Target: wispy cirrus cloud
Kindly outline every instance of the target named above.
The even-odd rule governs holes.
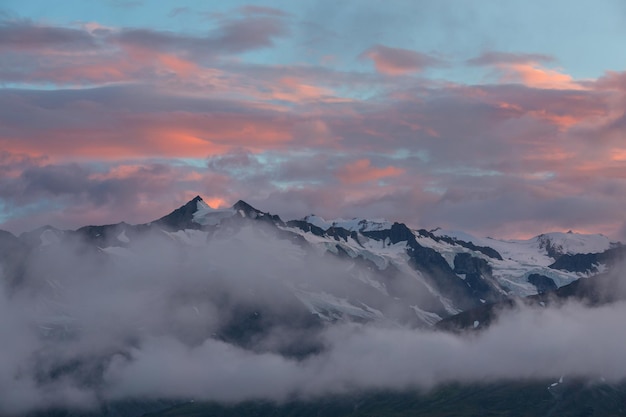
[[[488,51],[476,57],[467,60],[468,65],[481,66],[499,65],[508,64],[546,63],[551,63],[555,60],[553,56],[542,54],[516,53],[496,51]]]

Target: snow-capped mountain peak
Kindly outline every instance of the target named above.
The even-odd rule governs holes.
[[[554,232],[541,234],[533,238],[538,243],[540,248],[545,249],[549,255],[555,259],[562,255],[567,254],[601,253],[609,249],[612,245],[608,237],[601,234],[586,234],[574,233],[570,231],[566,233],[560,232]]]
[[[211,226],[219,224],[223,219],[231,217],[237,212],[233,208],[217,209],[213,209],[204,201],[199,197],[195,197],[198,198],[191,201],[196,201],[196,210],[192,214],[192,221],[203,226]]]
[[[199,250],[205,249],[209,243],[236,238],[230,250],[236,258],[242,250],[252,256],[259,256],[258,245],[250,250],[250,236],[263,236],[263,248],[282,247],[275,253],[270,251],[263,256],[263,264],[280,265],[288,259],[294,259],[304,265],[311,261],[316,265],[332,264],[340,270],[324,271],[324,275],[337,274],[359,296],[353,299],[330,285],[322,285],[314,280],[298,287],[297,278],[301,273],[294,267],[293,282],[286,282],[286,288],[317,315],[328,320],[341,316],[377,319],[379,310],[391,319],[432,325],[434,318],[441,318],[483,303],[496,302],[506,296],[525,296],[559,287],[602,270],[611,263],[610,250],[616,250],[605,236],[568,233],[549,233],[526,240],[503,240],[476,237],[467,233],[441,230],[414,230],[401,223],[392,223],[386,220],[358,218],[326,220],[320,216],[310,215],[300,220],[283,221],[276,215],[261,211],[241,200],[228,208],[212,209],[199,195],[158,220],[142,225],[119,224],[99,226],[86,226],[75,231],[37,230],[12,239],[23,244],[24,249],[35,247],[44,251],[67,239],[78,237],[80,242],[122,262],[119,257],[134,257],[133,249],[146,233],[153,233],[152,240],[167,236],[167,242]],[[588,253],[598,254],[581,259],[566,259],[558,265],[555,260]],[[19,264],[15,263],[11,268],[18,270]]]

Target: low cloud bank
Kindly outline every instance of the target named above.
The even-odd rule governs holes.
[[[593,308],[574,302],[551,308],[520,306],[504,313],[489,329],[464,335],[410,328],[384,322],[319,324],[293,294],[294,287],[312,290],[358,291],[342,263],[306,252],[299,246],[250,229],[226,238],[206,241],[200,238],[182,246],[165,235],[148,236],[123,249],[89,250],[81,242],[47,246],[31,257],[19,285],[2,273],[3,285],[0,289],[0,416],[53,407],[89,408],[108,401],[128,399],[188,398],[224,401],[306,398],[371,389],[426,389],[448,382],[472,382],[528,378],[558,378],[562,375],[590,377],[616,381],[626,378],[624,351],[626,344],[625,301]],[[284,347],[312,341],[316,348],[304,356],[283,354]],[[260,312],[266,330],[248,337],[245,326],[256,326],[250,317]],[[234,323],[229,337],[224,337],[224,323]]]

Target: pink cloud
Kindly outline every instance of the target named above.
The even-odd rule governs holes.
[[[192,75],[208,62],[214,62],[219,56],[235,54],[272,46],[275,40],[287,35],[289,31],[286,16],[276,9],[250,6],[243,8],[234,16],[217,20],[215,26],[204,36],[184,35],[166,31],[105,27],[93,22],[74,28],[58,27],[21,20],[0,20],[0,49],[3,53],[3,65],[0,69],[0,80],[38,84],[54,83],[76,85],[136,81],[168,76],[172,73],[184,78]]]
[[[398,176],[403,174],[404,170],[393,166],[389,166],[382,168],[378,168],[371,165],[371,161],[368,159],[359,159],[344,166],[337,170],[337,176],[344,184],[355,184],[374,181],[390,177]]]
[[[583,85],[573,79],[573,77],[554,69],[545,68],[537,64],[531,63],[516,63],[514,64],[500,64],[498,67],[502,74],[501,81],[506,82],[520,82],[529,87],[544,89],[559,89],[580,90],[584,89]]]
[[[440,66],[444,63],[440,60],[431,56],[408,49],[398,48],[393,48],[382,45],[375,45],[362,53],[361,57],[372,60],[377,71],[382,74],[395,76],[408,74],[422,71],[428,67]]]
[[[208,116],[179,113],[158,115],[124,117],[118,129],[109,129],[105,127],[83,128],[62,128],[47,130],[45,142],[37,141],[12,140],[0,136],[0,142],[7,150],[31,154],[45,154],[55,159],[78,157],[112,159],[146,157],[201,157],[224,153],[231,149],[244,148],[257,151],[280,147],[292,140],[291,128],[283,122],[274,123],[270,120],[258,120],[233,114],[212,115]]]
[[[314,101],[317,102],[325,102],[329,103],[336,102],[346,102],[352,100],[339,97],[336,92],[331,89],[326,87],[313,85],[304,80],[299,79],[295,77],[286,77],[279,79],[275,84],[268,84],[267,89],[271,91],[267,95],[261,92],[254,94],[258,97],[267,100],[280,100],[295,103],[302,103]]]
[[[626,72],[607,71],[603,77],[599,78],[596,82],[592,83],[594,88],[605,90],[613,90],[617,91],[626,92]]]
[[[581,90],[585,88],[583,83],[576,81],[571,76],[556,69],[547,68],[543,65],[554,61],[553,57],[548,55],[540,54],[510,53],[506,52],[490,51],[467,61],[468,64],[476,66],[490,66],[495,68],[500,75],[500,81],[508,83],[521,83],[531,88],[550,89],[560,89]]]
[[[441,225],[485,234],[538,233],[550,229],[621,230],[626,199],[624,133],[626,129],[626,74],[612,71],[597,80],[578,80],[558,69],[545,67],[554,60],[537,54],[485,54],[468,63],[495,69],[495,83],[467,85],[345,71],[303,65],[250,65],[230,58],[237,51],[265,47],[288,32],[272,32],[277,27],[287,30],[286,17],[271,11],[246,9],[242,18],[219,21],[207,36],[105,28],[91,24],[87,31],[54,32],[49,41],[36,33],[21,46],[3,44],[3,63],[0,74],[4,82],[29,82],[33,85],[56,83],[80,88],[41,90],[1,89],[0,100],[0,198],[15,214],[36,201],[52,201],[56,207],[71,207],[77,223],[119,221],[117,206],[123,205],[128,221],[151,220],[199,193],[221,206],[241,198],[249,199],[264,209],[281,209],[298,217],[312,210],[339,216],[384,216],[426,227]],[[372,61],[379,73],[387,75],[411,74],[442,62],[414,51],[375,45],[361,56]],[[181,168],[180,158],[193,158],[198,166]],[[59,224],[70,225],[69,214],[55,214]],[[355,93],[364,90],[381,92],[366,99]],[[248,26],[239,39],[233,22]],[[245,17],[281,19],[281,23],[249,20]],[[27,227],[29,220],[14,218],[11,225]],[[98,54],[90,53],[87,43],[96,42]],[[44,222],[45,212],[29,215]],[[93,210],[93,217],[81,212]]]

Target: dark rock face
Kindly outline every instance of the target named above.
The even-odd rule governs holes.
[[[471,250],[480,252],[487,256],[497,260],[503,260],[502,256],[494,249],[490,247],[478,246],[470,242],[462,241],[464,240],[450,239],[454,242],[448,242],[448,238],[441,240],[451,243],[455,243]]]
[[[487,303],[473,309],[468,310],[446,318],[436,323],[436,328],[442,330],[454,332],[459,332],[467,330],[478,330],[486,328],[496,320],[501,311],[512,308],[516,305],[514,299],[507,299],[497,303]]]
[[[552,264],[548,267],[555,269],[563,270],[571,272],[597,272],[600,261],[598,254],[581,254],[571,255],[567,254],[561,256]]]
[[[475,321],[480,323],[480,328],[486,327],[497,318],[501,311],[513,308],[520,303],[530,306],[541,307],[562,303],[569,300],[575,300],[591,306],[597,306],[622,300],[626,300],[626,280],[619,274],[606,273],[587,278],[581,278],[565,286],[521,299],[508,298],[500,302],[486,304],[474,309],[470,309],[453,316],[448,317],[437,323],[436,327],[443,330],[458,331],[472,329]]]
[[[332,237],[337,241],[342,241],[340,240],[347,241],[349,237],[358,242],[358,233],[354,231],[350,231],[341,227],[329,227],[325,232],[327,236]]]
[[[592,305],[600,305],[626,299],[626,281],[621,274],[606,273],[587,278],[581,278],[554,291],[529,297],[532,300],[539,300],[545,302],[551,302],[550,297],[562,300],[573,299]]]
[[[234,204],[232,208],[241,214],[243,217],[255,220],[259,220],[264,221],[270,223],[284,225],[284,223],[278,215],[272,215],[268,213],[263,212],[253,207],[247,203],[240,199],[238,202]]]
[[[123,246],[125,242],[120,241],[118,237],[123,231],[131,236],[135,234],[134,227],[122,222],[118,224],[94,226],[86,226],[79,229],[72,233],[74,235],[84,239],[89,242],[94,243],[100,246],[104,246],[108,244],[114,244],[118,246]]]
[[[501,255],[494,249],[490,247],[480,246],[476,245],[471,242],[467,242],[462,240],[453,238],[446,236],[437,236],[430,232],[424,229],[421,229],[417,231],[421,236],[428,237],[438,242],[444,242],[449,244],[461,246],[474,251],[480,252],[489,257],[494,259],[501,260],[503,259]]]
[[[557,286],[553,279],[549,277],[539,274],[530,274],[527,279],[528,282],[532,284],[536,287],[538,293],[541,294],[550,291],[556,290]]]
[[[197,210],[197,203],[204,200],[199,196],[196,197],[184,205],[175,210],[171,213],[157,220],[153,223],[171,230],[188,229],[200,229],[201,226],[197,223],[193,222],[193,215]]]
[[[244,201],[243,200],[239,200],[233,205],[233,209],[238,210],[236,211],[241,211],[248,217],[253,219],[264,213],[250,205]]]
[[[410,265],[415,269],[424,273],[430,280],[431,284],[435,286],[441,293],[463,309],[473,308],[481,304],[479,298],[493,300],[497,298],[491,285],[484,281],[484,277],[479,272],[468,281],[462,280],[452,269],[442,255],[433,249],[421,246],[410,229],[406,225],[399,223],[394,223],[390,229],[386,230],[362,232],[365,236],[378,240],[388,239],[393,244],[403,241],[407,242],[407,253],[410,257]],[[488,269],[481,265],[487,275],[491,276],[491,269],[485,261],[475,258],[484,263]]]
[[[320,237],[324,235],[324,230],[321,228],[303,220],[291,220],[287,221],[286,225],[290,227],[294,227],[304,231],[309,232],[315,235]]]
[[[365,231],[361,233],[365,236],[371,238],[375,240],[384,241],[385,239],[389,239],[391,244],[395,244],[399,242],[404,241],[411,243],[417,243],[415,237],[410,229],[404,224],[395,222],[391,228],[386,230],[372,231]]]
[[[619,262],[626,260],[626,247],[622,246],[609,249],[601,253],[577,254],[573,255],[567,254],[561,256],[552,264],[549,267],[553,269],[557,269],[572,272],[598,272],[598,268],[600,264],[604,264],[608,266],[614,265]]]
[[[498,289],[492,274],[492,269],[485,259],[474,257],[468,253],[459,253],[455,256],[454,263],[454,272],[457,274],[465,274],[465,282],[473,291],[474,295],[484,300],[495,301],[498,299]]]
[[[415,269],[425,273],[430,280],[431,284],[435,286],[442,294],[450,299],[463,310],[476,307],[480,304],[479,299],[474,296],[472,289],[468,286],[466,282],[456,275],[447,262],[440,254],[431,248],[422,247],[414,239],[407,251],[410,257],[410,264]]]
[[[232,307],[229,319],[221,325],[215,337],[221,340],[248,350],[265,351],[275,350],[282,355],[289,357],[301,359],[313,354],[319,353],[323,347],[318,337],[318,333],[323,329],[323,322],[318,316],[311,314],[305,308],[292,308],[287,311],[273,311],[249,305]],[[279,327],[284,334],[284,339],[271,345],[272,349],[265,345],[271,332]]]
[[[563,248],[559,246],[554,244],[546,235],[541,234],[538,237],[540,245],[540,248],[544,248],[549,256],[556,260],[563,255]]]
[[[459,253],[455,256],[454,263],[454,272],[461,274],[479,274],[492,275],[492,269],[486,260],[480,258],[474,257],[468,253]]]

